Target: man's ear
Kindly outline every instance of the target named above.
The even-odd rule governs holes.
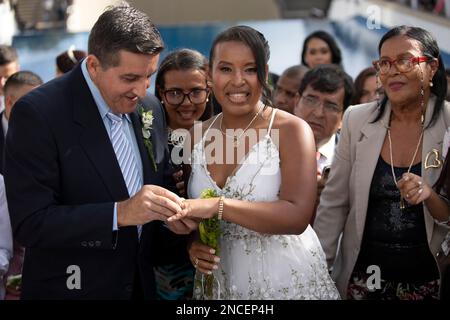
[[[13,106],[16,101],[16,99],[11,95],[9,94],[3,97],[0,97],[5,99],[5,115],[7,120],[9,121],[10,114]]]
[[[90,75],[94,78],[95,78],[101,67],[100,61],[98,59],[95,55],[91,54],[89,55],[88,55],[86,59],[86,63],[87,69]]]

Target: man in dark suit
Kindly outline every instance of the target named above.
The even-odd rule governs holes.
[[[0,45],[0,111],[4,110],[3,88],[7,79],[13,74],[20,70],[20,66],[18,56],[16,49],[10,46],[6,45]]]
[[[160,52],[164,47],[159,33],[147,15],[125,4],[107,10],[99,18],[89,36],[88,57],[70,72],[34,90],[16,103],[11,116],[5,150],[5,181],[14,235],[18,241],[27,248],[23,271],[22,299],[109,299],[154,298],[153,274],[148,262],[143,263],[142,254],[152,248],[152,230],[157,219],[164,221],[173,214],[182,210],[182,199],[160,186],[164,184],[163,175],[166,156],[164,149],[159,147],[164,119],[159,105],[153,107],[154,120],[151,129],[142,127],[143,122],[136,107],[140,99],[146,96],[151,76],[156,70]],[[197,226],[188,220],[178,224],[167,223],[167,227],[177,233],[188,233]],[[154,149],[146,148],[150,141]]]
[[[43,83],[42,79],[34,73],[29,71],[20,71],[9,76],[3,88],[5,104],[5,110],[0,113],[1,124],[0,129],[0,173],[3,174],[3,160],[5,140],[6,134],[8,130],[8,124],[11,112],[14,105],[20,98]],[[24,248],[15,241],[13,243],[13,256],[10,262],[9,268],[5,278],[17,276],[22,273],[22,269],[24,256]],[[7,285],[5,300],[16,300],[20,298],[20,285]]]
[[[0,129],[0,174],[3,174],[3,155],[6,135],[8,128],[8,123],[11,111],[15,103],[23,96],[35,88],[43,83],[42,79],[34,73],[29,71],[20,71],[11,75],[4,84],[3,91],[4,96],[0,98],[0,99],[4,99],[5,110],[0,113],[1,124]]]

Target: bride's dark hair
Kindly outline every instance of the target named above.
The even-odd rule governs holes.
[[[270,49],[267,41],[262,33],[248,26],[234,26],[220,33],[213,42],[210,52],[210,57],[209,62],[210,70],[212,70],[214,55],[217,44],[224,42],[234,41],[241,42],[248,46],[254,55],[256,64],[258,81],[261,85],[263,89],[262,98],[262,102],[267,106],[273,106],[271,99],[271,89],[266,80],[267,78],[267,73],[266,66],[268,63],[270,56]]]

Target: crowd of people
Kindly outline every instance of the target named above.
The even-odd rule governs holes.
[[[343,69],[341,51],[334,38],[325,31],[316,31],[305,38],[298,65],[287,68],[272,85],[268,64],[271,50],[263,34],[248,26],[232,26],[216,36],[208,57],[190,48],[177,49],[158,61],[165,42],[148,16],[125,3],[106,10],[91,29],[87,53],[71,48],[57,57],[55,78],[44,85],[38,75],[20,68],[19,59],[13,47],[0,46],[0,95],[2,106],[0,181],[0,299],[156,299],[165,300],[220,299],[409,300],[450,299],[449,251],[450,113],[448,78],[438,44],[429,32],[419,27],[401,26],[390,29],[378,43],[379,58],[353,80]],[[156,74],[154,95],[148,92],[151,75]],[[375,281],[371,270],[380,270]]]

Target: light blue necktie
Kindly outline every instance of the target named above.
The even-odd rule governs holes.
[[[141,176],[137,166],[135,154],[124,132],[122,127],[124,116],[122,115],[116,115],[110,112],[108,112],[106,116],[111,120],[111,141],[128,190],[129,196],[131,197],[137,193],[142,186]],[[138,233],[140,238],[142,226],[138,226]]]

